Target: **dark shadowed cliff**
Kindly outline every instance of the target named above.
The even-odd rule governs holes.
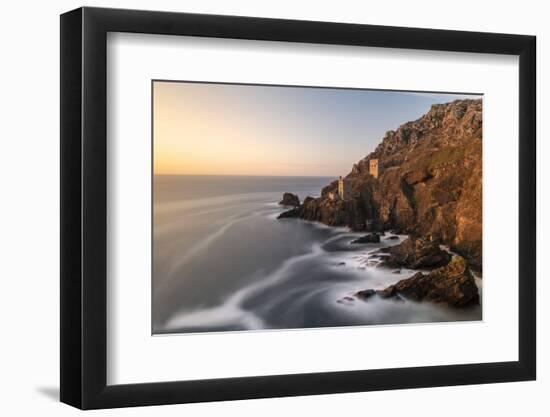
[[[356,163],[345,178],[352,194],[345,200],[339,198],[337,181],[326,186],[319,198],[306,198],[301,206],[283,217],[297,217],[336,226],[348,226],[357,231],[365,231],[391,229],[404,233],[427,238],[437,243],[446,244],[464,257],[473,268],[481,270],[482,260],[482,100],[457,100],[451,103],[435,105],[423,116],[417,120],[403,124],[395,131],[388,131],[375,151]],[[378,159],[379,174],[377,179],[369,173],[369,160]]]

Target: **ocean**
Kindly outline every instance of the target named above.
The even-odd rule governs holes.
[[[379,244],[349,244],[362,234],[297,219],[276,219],[286,209],[278,204],[284,192],[296,193],[302,202],[306,196],[319,196],[321,189],[336,178],[325,177],[174,176],[155,175],[154,180],[153,237],[152,320],[154,334],[248,330],[309,328],[481,320],[481,307],[454,309],[425,302],[384,300],[374,296],[366,302],[353,297],[354,292],[368,288],[381,289],[417,272],[403,269],[399,272],[367,263],[368,253],[384,246],[397,244],[407,237],[401,235],[397,241],[383,237]]]

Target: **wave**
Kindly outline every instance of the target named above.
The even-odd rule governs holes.
[[[167,272],[169,276],[172,276],[175,272],[192,258],[210,248],[213,243],[224,235],[230,228],[239,223],[245,221],[258,217],[264,217],[271,218],[273,214],[273,209],[268,208],[266,211],[266,205],[262,204],[262,205],[250,207],[248,211],[243,214],[242,212],[237,213],[230,216],[225,219],[225,223],[215,230],[190,246],[188,250],[174,262]],[[183,222],[174,222],[164,227],[164,231],[160,232],[160,235],[169,231],[172,231],[178,228],[178,224]],[[158,237],[157,232],[154,237]],[[235,207],[241,207],[239,205]]]
[[[236,215],[229,217],[228,221],[211,233],[207,235],[192,245],[190,247],[183,255],[177,258],[172,264],[167,273],[172,277],[175,272],[192,258],[196,256],[200,253],[208,249],[215,241],[221,237],[234,225],[244,220],[248,219],[253,216],[243,216]]]
[[[190,311],[179,312],[166,321],[164,328],[172,331],[183,328],[210,327],[233,325],[237,324],[248,330],[257,330],[265,328],[265,323],[258,315],[242,307],[244,301],[253,296],[259,292],[279,283],[289,277],[290,273],[295,265],[305,260],[320,256],[323,252],[319,243],[313,244],[310,252],[287,259],[280,267],[268,275],[263,275],[263,271],[258,272],[250,279],[254,280],[261,279],[261,281],[243,288],[237,291],[229,297],[220,305],[215,307]]]
[[[267,199],[273,194],[269,192],[260,192],[258,193],[253,193],[233,194],[222,196],[202,198],[198,199],[180,200],[168,202],[161,202],[155,201],[154,206],[154,210],[155,214],[167,214],[211,206],[221,206],[223,207],[232,202],[238,202],[242,205],[244,201],[258,201],[259,196],[263,196]]]
[[[218,213],[242,207],[242,204],[236,204],[232,205],[226,206],[214,209],[201,211],[193,213],[189,213],[178,217],[179,221],[170,220],[172,221],[164,221],[157,219],[155,223],[154,232],[154,236],[157,240],[162,237],[166,234],[182,227],[190,223],[189,219],[191,218],[204,216],[216,213]],[[164,223],[163,225],[159,225],[158,223]]]

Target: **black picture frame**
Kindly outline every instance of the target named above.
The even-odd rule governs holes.
[[[61,401],[82,409],[121,407],[335,393],[533,380],[536,376],[536,121],[536,38],[531,36],[288,20],[83,7],[61,15],[61,307],[60,311],[61,327]],[[328,44],[515,55],[519,56],[519,294],[519,361],[506,362],[264,376],[107,386],[107,258],[107,180],[106,41],[108,32],[120,32]]]

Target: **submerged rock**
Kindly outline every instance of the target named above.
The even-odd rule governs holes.
[[[369,289],[365,290],[359,291],[355,294],[357,298],[364,300],[366,300],[370,298],[375,295],[376,295],[376,291],[372,289]]]
[[[352,297],[348,296],[344,296],[336,301],[337,303],[346,305],[350,306],[351,304],[352,306],[355,301],[356,300]]]
[[[298,217],[300,212],[299,209],[300,208],[293,208],[293,209],[286,211],[278,215],[277,219],[292,218],[296,218]]]
[[[355,295],[357,298],[362,300],[363,301],[367,301],[376,295],[383,299],[390,298],[390,296],[393,300],[398,301],[404,301],[395,291],[392,295],[388,295],[385,291],[386,290],[378,290],[368,289],[366,290],[358,291]]]
[[[442,303],[452,307],[462,307],[479,304],[479,292],[474,279],[468,268],[466,261],[461,256],[455,256],[448,265],[434,270],[427,274],[419,272],[409,278],[401,280],[395,284],[384,289],[376,291],[371,289],[357,292],[355,297],[365,300],[375,294],[382,298],[397,298],[401,297],[417,301],[422,301],[424,300],[436,303]]]
[[[300,201],[298,196],[294,194],[287,192],[286,191],[283,195],[283,199],[278,203],[281,205],[297,207],[301,206],[300,205]]]
[[[355,244],[374,243],[379,243],[380,241],[380,235],[377,233],[370,233],[352,241],[351,240],[351,244]]]
[[[383,259],[383,265],[394,268],[398,268],[403,267],[413,269],[433,268],[443,266],[449,263],[452,256],[444,250],[440,249],[439,245],[426,239],[410,237],[401,243],[394,246],[380,249],[378,252],[389,255]]]

